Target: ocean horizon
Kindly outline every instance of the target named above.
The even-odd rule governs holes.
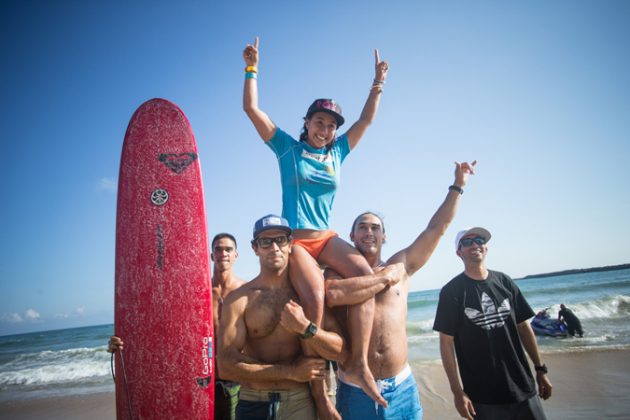
[[[110,354],[106,352],[108,339],[115,329],[113,324],[97,325],[0,336],[0,402],[5,401],[70,395],[78,395],[114,392],[114,387],[110,365]],[[556,317],[561,303],[566,304],[581,319],[585,334],[583,338],[567,338],[537,337],[542,353],[576,352],[630,347],[630,269],[613,270],[520,279],[517,283],[535,312],[548,307],[551,316]],[[439,289],[411,292],[408,299],[408,313],[407,328],[410,363],[434,362],[439,360],[439,335],[431,329],[439,296]]]

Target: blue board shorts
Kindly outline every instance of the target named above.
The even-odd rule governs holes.
[[[343,372],[339,369],[339,384],[337,392],[336,408],[344,420],[355,419],[401,419],[422,420],[423,411],[419,396],[417,385],[408,365],[397,375],[390,378],[377,380],[377,386],[381,390],[381,394],[388,404],[388,408],[384,408],[376,403],[359,387],[345,380]]]

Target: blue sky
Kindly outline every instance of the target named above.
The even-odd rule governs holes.
[[[366,209],[384,214],[389,241],[383,250],[386,257],[409,244],[424,227],[452,184],[453,160],[479,160],[477,173],[466,188],[459,214],[428,264],[413,278],[412,290],[437,289],[463,269],[453,250],[453,236],[462,227],[481,224],[493,232],[488,265],[516,277],[534,273],[628,262],[630,198],[624,171],[630,150],[630,25],[630,3],[623,1],[399,1],[387,3],[363,1],[273,2],[273,7],[261,2],[142,1],[132,2],[39,1],[27,0],[0,3],[0,136],[3,152],[3,235],[0,244],[0,334],[113,322],[113,302],[116,189],[121,146],[129,117],[142,102],[160,96],[179,104],[190,120],[198,143],[204,179],[209,235],[225,230],[236,235],[241,249],[236,272],[246,279],[256,275],[259,264],[248,245],[254,220],[266,213],[282,211],[277,161],[257,136],[241,108],[243,73],[242,48],[260,35],[260,105],[282,129],[297,136],[305,110],[315,97],[332,97],[341,103],[347,120],[357,120],[373,77],[373,48],[391,65],[377,120],[346,161],[333,212],[332,227],[346,238],[353,218]]]

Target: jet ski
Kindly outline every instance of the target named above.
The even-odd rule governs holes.
[[[534,317],[531,322],[531,326],[535,334],[543,336],[560,337],[565,337],[568,335],[567,331],[567,327],[565,323],[554,318],[551,318],[547,311],[551,308],[545,308]]]

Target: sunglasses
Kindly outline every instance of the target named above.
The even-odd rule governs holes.
[[[288,244],[290,240],[290,236],[282,235],[284,236],[272,237],[261,237],[254,240],[255,243],[261,248],[265,249],[271,247],[273,243],[277,244],[280,248]]]
[[[473,238],[464,238],[460,240],[460,245],[464,247],[469,247],[473,245],[473,243],[474,243],[481,246],[482,245],[486,244],[486,239],[480,236],[477,236]]]

